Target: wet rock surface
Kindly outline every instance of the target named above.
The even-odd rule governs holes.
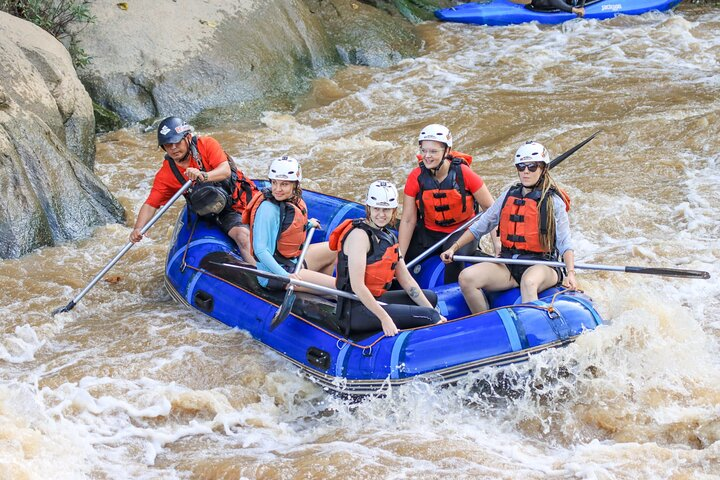
[[[97,225],[125,218],[123,209],[92,171],[95,151],[94,122],[91,99],[78,79],[67,51],[52,36],[30,23],[0,12],[0,57],[4,66],[0,71],[0,154],[4,160],[0,164],[0,258],[17,257],[36,248],[86,236]]]

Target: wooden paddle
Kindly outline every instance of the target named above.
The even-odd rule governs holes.
[[[51,315],[55,315],[62,312],[67,312],[73,309],[76,305],[84,296],[121,258],[135,243],[129,241],[119,252],[93,279],[83,290],[66,305],[58,308],[52,311]],[[192,180],[188,180],[171,198],[150,220],[140,231],[141,235],[144,235],[173,204],[192,184]]]
[[[706,279],[710,278],[709,272],[692,270],[667,268],[624,266],[619,266],[575,263],[574,267],[579,269],[617,271],[624,272],[685,278]],[[452,260],[461,262],[476,263],[485,262],[503,264],[538,265],[546,265],[550,267],[566,267],[565,263],[556,261],[547,261],[527,259],[520,259],[489,257],[483,257],[463,256],[455,255]]]
[[[472,218],[464,223],[430,247],[421,254],[410,261],[407,264],[408,269],[410,269],[433,253],[436,249],[442,245],[453,235],[462,230],[463,230],[479,219],[483,212],[480,212]],[[550,161],[548,165],[548,169],[552,169],[596,137],[602,130],[599,130],[590,136],[570,149]]]
[[[271,321],[270,328],[271,332],[273,330],[286,319],[294,303],[295,299],[294,284],[291,282],[287,287],[286,293],[283,301]],[[314,233],[317,227],[313,226],[308,232],[295,268],[294,273],[298,273],[303,267],[303,263]]]

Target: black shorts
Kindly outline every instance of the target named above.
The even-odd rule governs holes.
[[[242,222],[242,214],[241,214],[233,209],[226,209],[216,216],[215,215],[215,220],[225,233],[228,234],[231,229],[235,227],[241,227],[250,228]]]
[[[423,253],[430,247],[447,236],[447,233],[430,230],[424,227],[424,223],[420,222],[416,227],[405,255],[405,261],[408,262]],[[460,273],[465,266],[462,262],[453,262],[445,265],[444,282],[446,284],[457,282]],[[439,246],[432,255],[439,255],[443,252],[451,247],[463,234],[466,230],[462,230],[450,236],[441,246]],[[470,256],[475,255],[477,250],[478,242],[475,239],[457,251],[455,255]]]
[[[506,264],[512,278],[520,285],[522,277],[526,270],[534,265]],[[502,258],[510,258],[525,259],[547,261],[554,261],[541,255],[527,254],[515,254],[503,252],[501,255]],[[556,285],[559,285],[564,277],[562,268],[558,267],[551,267],[556,273],[558,279]]]

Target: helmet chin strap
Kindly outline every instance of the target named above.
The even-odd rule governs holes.
[[[188,135],[187,135],[182,139],[186,140],[187,146],[188,147],[186,152],[184,156],[179,160],[175,160],[168,154],[166,149],[165,149],[164,145],[161,145],[161,147],[166,153],[165,158],[168,160],[172,160],[176,162],[177,163],[181,163],[185,161],[188,157],[190,154],[190,142],[191,141],[187,140]]]
[[[182,138],[186,141],[186,143],[187,149],[185,154],[181,160],[176,163],[181,163],[185,161],[188,157],[190,154],[190,142],[188,139],[188,135],[184,135],[186,136]]]

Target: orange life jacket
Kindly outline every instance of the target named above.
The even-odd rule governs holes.
[[[236,188],[233,190],[231,198],[232,204],[232,208],[239,213],[243,213],[254,196],[259,191],[252,180],[246,177],[242,171],[236,168],[234,162],[231,157],[228,156],[231,168],[231,170],[235,176],[235,182]]]
[[[524,196],[522,192],[523,184],[517,184],[509,189],[502,203],[498,230],[503,250],[524,253],[554,254],[555,249],[553,239],[553,247],[548,249],[543,248],[540,240],[541,236],[548,232],[548,221],[554,222],[554,218],[548,218],[547,211],[547,203],[552,200],[553,194],[561,197],[565,203],[567,212],[570,207],[570,200],[565,192],[552,189],[539,205],[542,192],[538,189],[534,189]]]
[[[306,229],[308,218],[306,204],[302,198],[292,201],[286,201],[278,202],[273,196],[270,188],[265,188],[254,195],[242,215],[243,222],[250,226],[250,243],[252,252],[252,232],[257,210],[262,202],[268,200],[279,206],[280,212],[280,227],[273,257],[282,265],[287,265],[300,255],[302,246],[306,237]]]
[[[333,251],[338,251],[337,274],[336,285],[338,289],[351,292],[348,264],[348,257],[343,251],[344,241],[352,229],[359,228],[367,232],[370,242],[370,248],[367,254],[367,260],[364,281],[373,296],[377,298],[387,291],[394,278],[396,265],[399,260],[398,239],[390,230],[384,228],[380,229],[372,227],[366,223],[364,219],[346,219],[330,234],[329,245]]]
[[[442,182],[438,183],[422,162],[422,157],[418,155],[421,171],[418,177],[419,191],[416,197],[416,203],[419,219],[429,219],[433,224],[443,227],[458,225],[470,219],[477,213],[479,208],[472,193],[466,189],[461,164],[470,165],[472,161],[472,156],[451,150],[450,155],[450,168],[447,176]]]

